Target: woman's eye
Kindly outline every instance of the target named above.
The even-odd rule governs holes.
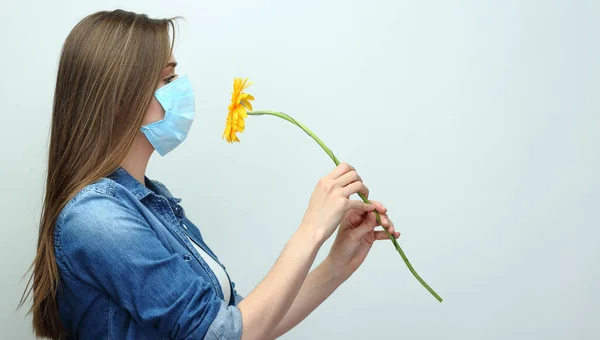
[[[171,76],[170,76],[164,80],[166,84],[170,83],[171,81],[177,77],[177,75],[175,74]]]

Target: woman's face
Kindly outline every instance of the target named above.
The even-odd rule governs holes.
[[[165,113],[163,108],[156,98],[153,95],[151,102],[142,122],[142,125],[146,125],[164,119]],[[157,89],[163,86],[176,79],[177,79],[177,74],[175,74],[175,69],[177,65],[175,58],[172,55],[166,67],[162,70],[160,80],[155,88]]]

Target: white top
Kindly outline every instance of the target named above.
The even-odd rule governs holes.
[[[230,282],[226,273],[220,265],[207,253],[197,244],[190,238],[188,237],[193,246],[197,250],[200,255],[206,262],[214,273],[218,280],[221,286],[224,295],[224,299],[226,303],[228,303],[231,295]]]

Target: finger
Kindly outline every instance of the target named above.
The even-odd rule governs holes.
[[[391,234],[398,238],[400,234],[399,232],[395,231],[393,224],[386,215],[380,215],[382,222],[381,224],[377,221],[374,212],[370,211],[367,216],[361,224],[356,229],[356,233],[357,237],[362,237],[372,230],[378,226],[382,225],[387,231],[380,230],[374,232],[377,234],[385,235],[385,238],[388,238],[387,233]]]
[[[386,227],[385,225],[384,228],[391,234],[395,234],[396,232],[396,231],[393,225],[390,224],[390,225]]]
[[[379,214],[381,222],[381,226],[386,229],[390,232],[394,232],[394,228],[393,224],[389,218],[390,217],[386,214]]]
[[[380,202],[379,201],[369,200],[370,203],[374,204],[376,209],[378,213],[383,214],[384,214],[387,212],[387,208]]]
[[[374,234],[375,240],[384,240],[389,239],[389,238],[388,234],[384,231],[375,231]],[[399,238],[400,234],[398,231],[391,235],[393,235],[395,239]]]
[[[328,176],[331,179],[336,179],[348,172],[354,170],[354,167],[353,167],[345,162],[342,162],[332,170]]]
[[[363,223],[358,227],[352,231],[354,236],[356,240],[360,239],[366,235],[370,232],[376,227],[372,224]]]
[[[363,216],[365,213],[361,210],[351,209],[347,216],[347,218],[348,224],[352,227],[356,227],[360,226],[363,221],[364,217]]]
[[[355,170],[350,170],[335,180],[336,185],[339,187],[344,187],[354,182],[361,181],[362,181],[362,179]]]
[[[389,231],[387,232],[393,233],[395,232],[395,228],[393,223],[390,219],[388,215],[386,214],[379,213],[379,218],[380,222],[378,221],[371,222],[373,223],[377,226],[381,226],[385,229]],[[375,213],[371,214],[375,217],[374,219],[376,220]]]
[[[364,203],[363,201],[357,200],[348,200],[347,207],[347,209],[351,209],[360,210],[364,212],[366,212],[374,210],[374,205],[370,203]]]
[[[343,187],[343,196],[348,197],[356,193],[360,193],[368,197],[369,193],[369,189],[368,188],[363,182],[358,181],[351,183]],[[375,207],[373,204],[373,209],[375,209]]]

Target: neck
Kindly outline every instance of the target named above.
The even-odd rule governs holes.
[[[133,177],[145,186],[145,174],[149,160],[154,150],[154,149],[142,133],[139,133],[132,145],[125,160],[121,163],[121,167],[129,173]]]

